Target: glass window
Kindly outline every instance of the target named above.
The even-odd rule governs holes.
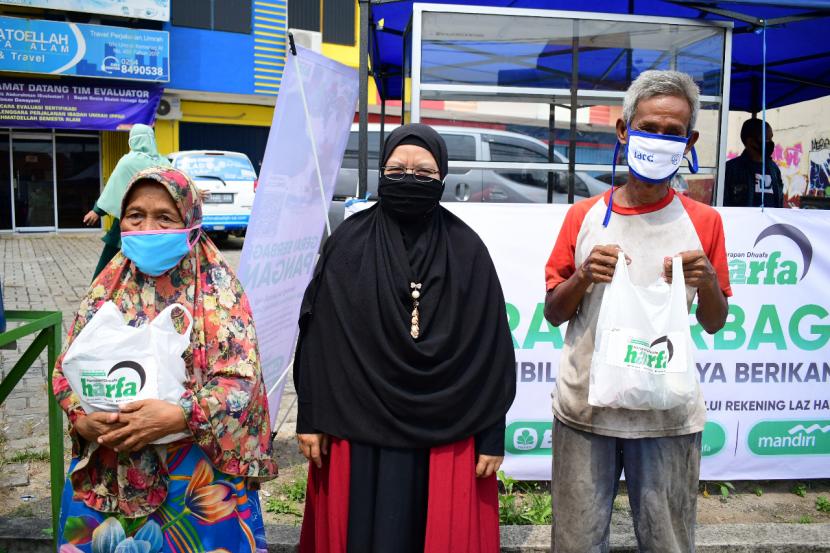
[[[83,217],[94,205],[100,193],[101,185],[100,149],[98,137],[81,137],[55,136],[55,161],[57,172],[58,227],[67,229],[83,227]]]
[[[352,131],[349,136],[344,154],[344,158],[342,164],[342,168],[347,169],[358,169],[359,139],[359,135],[358,131]],[[377,168],[379,155],[379,131],[369,131],[368,136],[368,165],[369,169]],[[386,134],[392,130],[392,128],[386,127]]]
[[[171,22],[174,26],[208,29],[212,29],[212,13],[210,0],[177,0],[171,3]]]
[[[227,181],[252,181],[257,178],[257,174],[248,158],[240,155],[213,154],[184,155],[174,159],[174,167],[186,173],[192,178],[214,177]]]
[[[578,48],[580,89],[612,91],[623,91],[641,72],[651,69],[677,69],[691,74],[705,94],[720,94],[725,30],[719,27],[659,23],[594,20],[574,20],[565,18],[428,12],[423,15],[422,84],[463,84],[517,87],[570,89],[574,45]]]
[[[453,161],[476,161],[476,143],[474,136],[444,133],[442,135],[447,145],[449,159]],[[352,131],[349,136],[342,164],[343,169],[358,169],[359,131]],[[380,136],[379,131],[368,131],[368,166],[370,170],[376,168],[379,162]],[[385,132],[386,136],[397,126],[386,126]]]
[[[14,193],[15,227],[20,228],[24,227],[46,229],[55,227],[54,207],[54,195],[53,151],[51,134],[37,133],[40,137],[36,138],[32,135],[24,136],[15,135],[13,139],[12,166]]]
[[[247,34],[251,33],[251,0],[175,0],[171,6],[171,23],[176,26]]]
[[[443,132],[442,135],[446,143],[448,151],[448,157],[450,161],[476,161],[476,141],[474,137],[470,135],[466,135],[454,134]]]
[[[689,73],[701,89],[701,109],[695,129],[701,134],[696,146],[701,174],[692,176],[684,166],[673,185],[682,193],[708,203],[714,195],[714,185],[719,153],[725,46],[729,36],[727,28],[705,22],[674,22],[659,19],[625,20],[562,17],[562,12],[536,16],[510,13],[448,13],[437,7],[423,12],[420,37],[421,67],[411,69],[420,72],[419,115],[440,124],[442,119],[455,126],[492,134],[483,145],[483,161],[493,165],[484,171],[484,201],[538,201],[543,191],[557,203],[573,182],[574,196],[594,196],[608,189],[623,95],[632,81],[649,69],[671,69]],[[575,171],[550,171],[529,165],[550,162],[561,164],[576,163]],[[578,66],[576,106],[572,109],[573,64]],[[529,164],[521,169],[503,167],[507,164]],[[548,144],[552,144],[553,159],[549,159]],[[625,178],[624,158],[619,174]],[[575,131],[571,131],[572,115],[575,119]]]
[[[351,46],[355,45],[355,10],[356,4],[354,0],[326,0],[323,4],[323,41],[329,43]],[[293,0],[289,2],[289,6],[297,2]],[[315,9],[310,6],[301,10]],[[305,2],[308,4],[314,4],[314,2]],[[319,3],[317,8],[319,11]]]
[[[546,147],[541,146],[536,147],[532,142],[521,144],[517,142],[506,138],[492,137],[488,137],[490,149],[490,160],[498,162],[531,162],[548,163]]]

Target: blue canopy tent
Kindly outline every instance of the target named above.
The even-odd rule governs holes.
[[[764,108],[778,107],[830,94],[830,43],[819,39],[830,23],[830,0],[797,0],[788,2],[769,0],[595,0],[579,3],[563,0],[431,0],[435,4],[466,4],[499,8],[525,8],[673,17],[711,21],[729,21],[734,24],[729,109],[758,113]],[[361,0],[361,45],[367,45],[371,62],[371,74],[365,56],[361,60],[363,73],[360,109],[361,132],[360,149],[360,190],[365,191],[366,154],[368,150],[365,128],[368,117],[368,75],[373,76],[382,100],[382,112],[387,99],[402,99],[405,72],[407,68],[405,41],[411,40],[408,33],[414,0]],[[571,75],[571,49],[566,45],[552,44],[542,52],[535,52],[535,64],[526,64],[526,69],[500,73],[498,85],[568,88]],[[623,90],[639,72],[638,68],[623,62],[618,50],[598,48],[590,52],[579,51],[595,63],[581,63],[580,79],[595,79],[598,88]],[[519,44],[505,50],[505,57],[524,55]],[[766,98],[762,93],[764,66],[764,38],[766,38]],[[456,67],[463,68],[465,58],[460,56]],[[467,56],[468,64],[475,58]]]

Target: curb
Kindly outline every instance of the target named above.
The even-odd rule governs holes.
[[[830,523],[807,524],[769,523],[765,524],[721,524],[699,525],[697,529],[696,552],[704,553],[830,553]],[[22,518],[0,518],[0,551],[7,553],[54,553],[49,535],[50,521],[46,519]],[[548,553],[550,544],[550,526],[501,526],[501,553]],[[266,530],[269,546],[269,553],[296,553],[300,530],[299,526],[267,525]],[[614,520],[612,527],[611,551],[617,553],[637,553],[632,524],[627,520]]]

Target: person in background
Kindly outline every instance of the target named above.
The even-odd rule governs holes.
[[[727,296],[731,295],[722,220],[715,209],[675,193],[669,184],[685,154],[689,153],[699,137],[695,125],[700,106],[698,85],[687,74],[674,71],[645,71],[631,84],[624,97],[622,118],[617,123],[617,139],[625,148],[629,169],[628,181],[614,190],[578,203],[569,208],[546,268],[545,318],[555,326],[569,322],[553,397],[552,494],[553,515],[552,548],[553,553],[607,553],[611,516],[622,470],[625,474],[639,552],[693,553],[701,439],[707,413],[701,393],[686,405],[666,410],[632,410],[592,407],[587,400],[599,313],[606,285],[612,281],[620,250],[628,257],[631,282],[646,287],[661,278],[671,279],[671,256],[681,256],[689,306],[697,296],[696,319],[707,333],[714,333],[724,326],[728,311]]]
[[[104,246],[93,276],[93,281],[107,264],[121,250],[120,230],[121,204],[128,184],[139,171],[156,166],[170,166],[169,161],[158,153],[153,129],[147,125],[137,124],[130,129],[128,143],[130,152],[121,157],[109,178],[105,187],[92,209],[83,217],[84,225],[91,226],[98,224],[100,217],[109,214],[114,218],[112,225],[103,238]]]
[[[106,266],[83,299],[53,373],[53,391],[58,402],[68,416],[73,455],[61,504],[60,533],[56,538],[61,553],[215,551],[258,553],[267,551],[258,495],[253,489],[262,481],[277,477],[277,465],[273,455],[267,396],[263,381],[251,309],[240,282],[212,241],[201,231],[202,205],[194,184],[184,173],[169,167],[154,167],[138,173],[123,187],[122,250]],[[193,315],[193,328],[190,345],[183,355],[187,374],[184,392],[177,404],[151,398],[126,404],[117,412],[86,412],[63,372],[63,357],[75,339],[106,301],[114,302],[130,325],[144,325],[171,304],[183,304]],[[188,436],[166,445],[153,445],[159,438],[182,432]]]
[[[739,207],[760,207],[764,195],[764,207],[783,208],[783,183],[780,169],[772,158],[775,145],[772,140],[773,131],[770,125],[766,123],[766,158],[762,167],[763,122],[755,117],[743,122],[740,135],[745,148],[741,155],[726,162],[724,197],[724,206]]]
[[[298,396],[297,435],[300,451],[310,461],[307,497],[299,548],[301,553],[497,553],[500,549],[496,472],[503,461],[505,417],[515,395],[516,380],[514,351],[501,286],[489,253],[477,233],[439,204],[448,170],[447,146],[439,134],[428,125],[414,124],[396,128],[384,143],[378,204],[347,219],[327,240],[303,303],[293,376]]]

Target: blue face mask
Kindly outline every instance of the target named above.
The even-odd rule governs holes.
[[[133,261],[141,272],[151,276],[158,276],[168,271],[177,265],[185,255],[189,253],[200,235],[199,227],[194,228],[147,231],[136,231],[122,232],[121,237],[123,254],[129,259]],[[190,241],[190,234],[196,230],[194,240]]]

